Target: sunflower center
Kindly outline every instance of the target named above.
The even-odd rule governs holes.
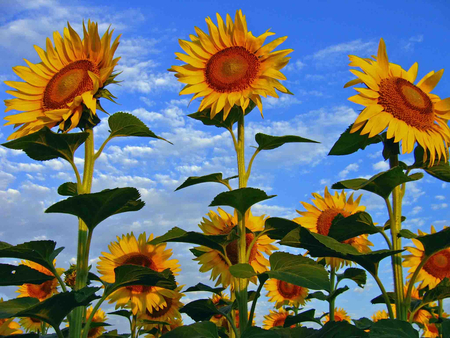
[[[431,275],[436,278],[443,279],[446,277],[450,278],[450,250],[445,249],[439,252],[430,257],[426,264],[422,267]]]
[[[287,317],[282,316],[284,317],[280,317],[274,320],[273,325],[273,327],[282,326],[284,325],[286,318]]]
[[[30,321],[34,323],[41,323],[41,320],[37,319],[38,318],[29,317]]]
[[[238,264],[238,245],[237,240],[234,240],[226,246],[226,254],[232,265]],[[257,243],[253,243],[255,244],[252,246],[250,254],[248,263],[250,263],[255,259],[257,251]],[[254,238],[254,235],[250,233],[246,233],[246,248],[248,249],[249,245],[250,245]]]
[[[136,255],[133,255],[129,256],[123,261],[122,265],[134,265],[147,267],[155,271],[156,271],[156,266],[154,262],[148,257],[144,255],[140,254]],[[136,285],[132,286],[125,287],[129,290],[132,291],[139,293],[148,292],[151,288],[150,286]]]
[[[162,308],[161,307],[157,310],[153,309],[153,311],[151,314],[146,308],[146,314],[150,317],[154,319],[159,318],[167,314],[170,310],[172,306],[173,302],[173,300],[164,296],[163,297],[166,302],[166,307]]]
[[[34,284],[24,284],[27,286],[27,290],[29,297],[38,298],[39,300],[43,300],[52,294],[54,288],[53,281],[54,280],[50,280],[38,285]]]
[[[383,107],[385,111],[389,113],[395,118],[404,122],[409,126],[411,126],[421,130],[426,130],[430,128],[434,125],[434,115],[432,102],[426,93],[425,93],[418,87],[406,80],[401,78],[390,78],[386,79],[382,79],[380,85],[378,103]]]
[[[43,107],[45,111],[56,109],[60,109],[67,108],[68,103],[72,102],[76,96],[78,96],[85,92],[93,89],[93,82],[89,76],[88,71],[92,72],[99,75],[99,71],[96,65],[92,62],[88,60],[79,60],[67,65],[54,75],[45,88],[43,99]]]
[[[240,46],[225,48],[211,57],[206,66],[205,71],[205,76],[207,84],[217,92],[227,93],[241,91],[249,87],[257,77],[260,67],[260,62],[256,56],[245,48]]]
[[[335,217],[339,214],[343,216],[343,217],[347,217],[350,216],[350,213],[344,210],[336,208],[330,208],[330,209],[323,210],[317,220],[317,231],[319,234],[327,236],[329,232],[330,228]]]
[[[283,281],[278,280],[277,285],[278,292],[285,298],[288,299],[292,299],[300,295],[301,289],[299,286]]]

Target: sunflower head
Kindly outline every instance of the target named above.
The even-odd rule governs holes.
[[[160,272],[168,268],[174,273],[180,271],[178,261],[175,259],[169,260],[172,254],[172,250],[166,250],[166,244],[151,245],[147,243],[153,239],[153,233],[147,238],[145,231],[136,239],[133,233],[117,237],[117,242],[112,242],[109,246],[110,253],[106,252],[102,252],[97,268],[103,280],[109,283],[114,283],[115,279],[114,269],[119,266],[128,265],[135,265],[144,266],[156,271]],[[110,296],[110,303],[116,302],[116,308],[130,305],[133,313],[149,311],[151,313],[163,307],[167,307],[167,299],[175,298],[177,294],[174,290],[163,289],[159,287],[141,286],[122,287]]]
[[[376,322],[383,319],[388,319],[390,318],[388,312],[387,314],[386,310],[379,310],[371,317],[373,322]]]
[[[216,308],[219,309],[230,304],[231,304],[229,297],[225,294],[214,294],[212,298],[211,299]],[[225,316],[218,314],[216,314],[210,318],[210,321],[216,324],[217,325],[215,326],[228,328],[228,322]]]
[[[341,321],[346,321],[350,323],[351,319],[351,318],[343,308],[335,308],[334,317],[335,315],[335,320],[336,322]],[[324,324],[330,321],[330,319],[329,315],[326,315],[324,322]]]
[[[296,307],[302,306],[306,304],[306,298],[308,295],[309,289],[289,283],[280,280],[274,279],[269,279],[264,286],[268,292],[266,296],[269,297],[269,301],[277,303],[274,305],[277,309],[284,305],[288,305]]]
[[[355,88],[359,93],[348,100],[366,107],[360,114],[354,123],[350,133],[360,131],[361,135],[375,136],[387,128],[387,139],[393,139],[397,143],[402,142],[402,153],[411,153],[416,142],[424,148],[424,163],[430,156],[430,166],[434,164],[436,158],[447,160],[450,137],[450,130],[447,124],[450,117],[450,98],[442,100],[436,95],[430,93],[438,83],[443,73],[443,69],[437,72],[432,71],[423,77],[418,83],[414,85],[418,70],[418,63],[413,64],[407,72],[398,65],[389,62],[384,41],[380,39],[377,57],[373,60],[360,58],[354,55],[349,56],[351,62],[349,66],[358,67],[363,71],[349,70],[358,78],[347,83],[345,87],[361,83],[365,84],[367,88]]]
[[[165,322],[166,320],[171,319],[182,318],[179,310],[183,305],[179,300],[185,295],[180,292],[182,287],[178,287],[177,289],[173,291],[169,294],[163,295],[164,302],[150,309],[148,308],[142,312],[138,315],[138,319],[141,320],[162,321]]]
[[[206,272],[211,270],[211,280],[217,280],[216,285],[222,284],[225,287],[229,286],[234,280],[229,270],[230,266],[238,263],[238,256],[237,239],[227,245],[225,249],[225,255],[218,251],[203,246],[195,248],[201,253],[195,260],[199,261],[200,266],[200,272]],[[245,222],[246,228],[251,231],[246,234],[247,249],[250,250],[249,258],[249,262],[257,273],[266,272],[269,261],[264,257],[263,253],[270,255],[272,251],[278,249],[271,244],[275,241],[265,235],[258,237],[255,242],[254,232],[263,230],[266,217],[264,215],[260,216],[253,216],[250,209],[245,215]],[[238,222],[237,211],[233,215],[229,214],[222,209],[218,207],[218,213],[211,211],[208,213],[209,219],[205,218],[199,225],[205,234],[210,235],[221,235],[228,234],[234,230]],[[256,276],[251,281],[256,283]]]
[[[281,308],[279,310],[275,311],[269,310],[270,314],[264,316],[265,320],[263,322],[263,328],[267,330],[269,330],[275,327],[283,327],[286,319],[288,315],[293,315],[293,312],[287,311],[285,309]],[[293,324],[292,328],[296,326],[294,325]]]
[[[435,323],[429,323],[424,326],[424,330],[423,337],[426,338],[435,338],[440,337],[440,336],[438,328]],[[443,312],[442,315],[443,318],[448,318],[449,316],[447,313]],[[433,315],[436,319],[440,317],[436,314]]]
[[[314,193],[312,194],[314,198],[312,201],[314,205],[305,202],[301,202],[306,211],[296,211],[302,216],[293,220],[313,232],[327,236],[333,221],[337,215],[347,217],[358,212],[366,210],[364,206],[359,205],[361,195],[355,200],[353,200],[353,194],[347,199],[345,192],[343,190],[340,194],[336,191],[334,195],[329,194],[327,187],[325,187],[324,196]],[[367,238],[367,235],[361,235],[349,239],[342,242],[352,246],[362,253],[370,252],[369,246],[374,246]],[[351,262],[339,258],[327,257],[325,259],[327,265],[337,269],[344,265],[351,265]]]
[[[18,138],[38,131],[46,126],[50,128],[59,125],[60,131],[69,131],[76,127],[84,128],[95,125],[99,122],[96,112],[99,97],[114,98],[104,87],[108,84],[118,82],[114,80],[116,74],[112,74],[115,66],[120,58],[113,58],[119,43],[119,35],[111,45],[112,31],[107,30],[101,39],[99,35],[97,23],[88,21],[87,27],[83,24],[83,41],[70,25],[64,29],[63,36],[57,31],[53,33],[54,45],[48,37],[45,49],[34,46],[42,62],[35,64],[25,60],[28,66],[17,66],[13,68],[14,72],[26,82],[5,81],[5,84],[15,89],[6,91],[17,98],[5,100],[6,108],[5,113],[14,110],[24,112],[19,114],[4,117],[8,121],[5,125],[21,126],[17,131],[10,135],[8,139]]]
[[[246,18],[239,9],[236,13],[234,22],[228,13],[225,22],[218,13],[216,26],[210,17],[206,18],[209,35],[195,26],[196,35],[190,35],[190,41],[179,40],[180,45],[186,54],[180,53],[175,53],[178,59],[186,63],[180,66],[174,66],[168,71],[173,71],[180,82],[187,84],[179,94],[195,94],[193,99],[202,97],[199,112],[209,108],[211,119],[218,113],[223,110],[223,119],[225,120],[234,105],[240,106],[243,112],[248,107],[250,100],[256,104],[262,113],[262,107],[261,96],[265,97],[269,96],[278,97],[275,89],[283,93],[291,93],[277,80],[286,80],[285,76],[279,71],[288,64],[289,58],[285,56],[294,50],[288,49],[274,52],[272,51],[288,37],[281,37],[263,46],[265,39],[274,34],[268,31],[257,37],[248,31]]]
[[[0,336],[14,335],[24,333],[20,329],[20,325],[16,322],[13,321],[13,317],[8,319],[0,319]],[[2,303],[4,298],[0,298],[0,303]]]

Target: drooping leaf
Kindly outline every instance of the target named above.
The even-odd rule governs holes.
[[[48,240],[42,241],[33,241],[27,242],[13,246],[5,242],[0,242],[0,258],[14,258],[28,260],[32,261],[41,265],[51,271],[54,267],[53,266],[53,261],[56,257],[56,256],[65,248],[61,247],[55,250],[56,242]]]
[[[446,298],[450,298],[450,280],[446,277],[437,285],[432,289],[425,292],[424,296],[423,297],[423,302],[426,303],[444,299]]]
[[[404,168],[401,166],[397,166],[376,175],[367,180],[362,178],[346,180],[338,182],[332,185],[332,189],[340,189],[365,190],[376,194],[385,199],[389,197],[394,188],[399,185],[404,183],[418,180],[422,178],[424,174],[416,173],[408,176],[404,172]]]
[[[405,321],[394,319],[382,319],[372,324],[370,331],[370,338],[419,338],[419,333],[413,328],[411,324]]]
[[[133,115],[129,113],[121,112],[117,112],[109,117],[108,122],[110,130],[110,137],[138,136],[139,137],[148,137],[160,139],[172,144],[172,143],[163,138],[158,136],[151,131],[140,119]]]
[[[243,215],[253,205],[262,201],[275,197],[277,195],[272,195],[268,196],[263,190],[252,188],[241,188],[236,190],[221,193],[215,197],[209,206],[230,206],[236,209]]]
[[[358,212],[356,213],[344,218],[342,215],[338,214],[333,220],[329,230],[328,236],[333,238],[340,242],[342,242],[348,239],[364,234],[374,234],[379,232],[378,228],[374,224],[371,217],[368,213],[364,212]]]
[[[337,274],[337,281],[339,282],[345,279],[349,279],[354,281],[359,287],[363,288],[366,283],[367,277],[365,270],[357,268],[354,268],[350,267],[345,270],[343,274]]]
[[[212,316],[217,315],[221,315],[221,314],[214,304],[211,299],[200,299],[191,302],[187,304],[180,309],[180,313],[185,313],[195,321],[197,322],[201,321],[205,321],[209,320]]]
[[[356,152],[360,149],[365,149],[369,145],[378,143],[382,141],[382,138],[379,134],[371,138],[368,137],[368,134],[364,135],[360,135],[360,132],[350,133],[353,123],[347,129],[333,146],[328,155],[346,155],[351,154]]]
[[[380,295],[372,299],[371,302],[373,304],[384,304],[386,303],[383,294]],[[391,304],[395,304],[396,298],[396,294],[393,292],[386,292],[387,295]]]
[[[25,265],[21,265],[17,266],[6,264],[0,264],[0,286],[21,285],[25,283],[34,284],[41,284],[47,281],[54,279],[54,277],[45,274],[29,267]]]
[[[436,233],[422,236],[417,236],[416,239],[420,241],[423,245],[425,250],[425,254],[428,256],[434,255],[433,254],[450,247],[450,228],[446,228]]]
[[[212,182],[219,183],[227,185],[228,183],[228,179],[223,179],[222,177],[222,173],[215,173],[211,174],[202,176],[194,176],[188,177],[184,183],[174,190],[176,191],[187,187],[190,186],[202,183]]]
[[[131,320],[132,312],[127,310],[118,310],[116,311],[110,312],[107,314],[115,315],[127,318],[127,319]]]
[[[441,162],[441,163],[432,167],[423,169],[427,172],[427,173],[434,177],[438,179],[446,182],[450,182],[450,166],[449,162]]]
[[[418,236],[409,230],[407,229],[401,229],[398,234],[399,237],[401,237],[409,239],[415,238]]]
[[[379,226],[380,230],[386,230],[390,229],[391,223],[390,219],[389,219],[385,222],[384,226]],[[405,216],[401,216],[401,222],[403,223],[406,219],[406,217]]]
[[[324,294],[324,293],[320,291],[316,291],[308,294],[307,299],[317,299],[322,301],[326,301],[328,300],[328,296]]]
[[[267,232],[267,236],[272,239],[280,240],[286,236],[289,232],[299,227],[299,224],[291,220],[275,217],[270,217],[265,222],[265,229]]]
[[[164,338],[219,338],[218,333],[217,326],[213,322],[207,321],[203,321],[205,322],[200,322],[194,323],[190,325],[178,327],[171,331],[170,331],[164,335]]]
[[[66,182],[59,186],[57,191],[58,193],[59,194],[63,196],[74,196],[78,195],[77,186],[77,184],[72,182]]]
[[[202,283],[198,283],[197,285],[190,287],[183,291],[183,293],[190,292],[202,291],[211,292],[216,294],[220,294],[221,292],[225,290],[226,289],[221,287],[215,288],[213,288],[209,286]]]
[[[238,263],[240,264],[236,264],[229,267],[230,274],[237,278],[250,278],[257,275],[257,274],[251,265],[247,263]]]
[[[55,203],[44,212],[49,213],[65,213],[75,215],[83,220],[91,231],[101,222],[107,218],[113,215],[125,212],[140,210],[144,206],[144,202],[140,200],[140,192],[135,188],[128,187],[124,188],[107,189],[97,193],[85,194],[74,196],[62,201]]]
[[[58,134],[51,131],[48,127],[44,127],[39,131],[3,144],[2,145],[10,149],[23,150],[32,160],[42,161],[61,158],[73,163],[75,150],[86,141],[89,133],[66,133]]]
[[[223,246],[220,244],[226,242],[228,235],[206,235],[202,233],[194,232],[186,232],[185,230],[175,227],[162,236],[156,238],[149,242],[149,244],[154,245],[161,243],[167,242],[188,243],[200,245],[216,250],[224,254],[225,252]]]
[[[170,325],[169,323],[161,321],[157,321],[151,320],[144,319],[140,320],[141,322],[146,324],[161,325]]]
[[[314,317],[315,315],[315,309],[312,309],[305,311],[298,314],[294,316],[288,315],[284,323],[284,328],[289,327],[298,323],[307,322],[313,322],[318,324],[321,325],[321,324],[320,320]]]
[[[369,319],[365,317],[361,317],[363,318],[357,319],[359,320],[353,319],[352,320],[357,328],[362,329],[360,330],[365,330],[370,329],[370,328],[373,324],[373,322]]]
[[[311,140],[298,136],[291,135],[281,136],[273,136],[260,133],[255,134],[255,139],[258,144],[258,151],[265,150],[270,150],[275,149],[287,143],[319,143],[319,142]]]
[[[336,298],[343,293],[349,290],[349,287],[347,286],[342,287],[338,288],[331,293],[327,298],[328,301],[332,300]]]

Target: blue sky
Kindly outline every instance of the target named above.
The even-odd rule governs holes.
[[[139,188],[146,205],[141,211],[111,218],[96,228],[90,256],[95,267],[99,255],[116,236],[129,232],[161,235],[174,226],[189,230],[200,230],[197,226],[215,195],[223,191],[220,185],[209,184],[173,192],[187,177],[223,172],[225,177],[237,174],[236,161],[229,134],[214,127],[207,128],[185,116],[196,111],[200,102],[195,101],[188,107],[189,96],[178,96],[182,86],[167,69],[177,63],[173,52],[182,52],[177,39],[187,39],[197,26],[206,31],[205,17],[210,16],[215,22],[215,13],[234,15],[236,9],[242,9],[250,29],[256,36],[271,28],[276,37],[289,36],[281,47],[294,49],[291,60],[284,72],[288,80],[283,83],[296,95],[263,101],[265,119],[256,110],[246,118],[247,156],[251,156],[255,133],[261,132],[272,135],[297,135],[319,141],[318,145],[289,145],[257,156],[249,185],[279,196],[255,207],[253,213],[290,218],[296,217],[296,209],[302,210],[299,201],[309,202],[312,192],[323,193],[324,187],[346,178],[369,177],[388,167],[381,157],[381,145],[370,146],[366,151],[343,157],[328,157],[327,153],[339,136],[356,117],[361,107],[346,100],[357,92],[342,87],[353,77],[349,71],[347,54],[368,57],[376,53],[379,39],[383,37],[386,43],[389,60],[408,69],[415,61],[419,63],[419,79],[430,71],[449,67],[450,39],[447,1],[380,1],[376,2],[334,1],[287,1],[283,2],[263,1],[133,1],[99,0],[93,5],[88,1],[57,2],[53,0],[19,1],[1,0],[0,28],[0,100],[7,99],[5,80],[18,80],[10,67],[24,64],[23,57],[35,63],[40,61],[32,45],[45,46],[45,39],[56,30],[62,31],[68,21],[80,33],[82,19],[98,21],[101,33],[111,24],[122,37],[116,55],[122,57],[117,69],[121,71],[122,86],[110,86],[109,90],[118,97],[119,105],[104,103],[108,112],[128,111],[138,116],[155,132],[175,144],[139,138],[117,139],[110,142],[96,165],[93,191],[116,187],[133,186]],[[72,216],[42,213],[46,208],[62,198],[55,193],[59,184],[75,180],[69,165],[59,160],[40,162],[31,161],[23,153],[0,147],[0,240],[15,244],[34,239],[53,239],[66,248],[58,257],[58,267],[67,267],[76,255],[77,221]],[[407,217],[405,227],[416,232],[418,228],[429,233],[431,223],[439,229],[450,223],[450,215],[447,199],[449,185],[426,175],[423,180],[408,185],[403,214]],[[353,318],[368,317],[382,306],[372,306],[369,301],[380,292],[371,277],[363,291],[349,281],[350,290],[337,300],[337,306],[345,308]],[[208,275],[199,273],[197,263],[192,261],[188,245],[173,244],[174,257],[179,259],[183,270],[178,280],[187,286],[208,281]],[[376,222],[384,223],[387,217],[382,200],[366,193],[361,200]],[[433,92],[444,98],[450,96],[450,74],[445,74]],[[96,145],[97,149],[107,134],[107,116],[101,112],[102,123],[96,129]],[[392,281],[389,259],[381,263],[380,272],[389,290]],[[267,305],[262,301],[257,312],[257,324],[268,313]],[[0,126],[0,143],[5,142],[13,128]],[[15,298],[15,288],[1,288],[0,297]],[[376,248],[384,248],[381,237],[371,236]],[[326,310],[325,303],[313,302],[308,306]],[[412,164],[412,155],[403,155],[401,160]],[[206,296],[189,294],[184,301]],[[82,151],[77,154],[77,164],[82,165]],[[121,319],[114,321],[126,331]]]

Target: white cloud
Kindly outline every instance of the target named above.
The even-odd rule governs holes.
[[[422,211],[423,209],[421,206],[417,206],[413,208],[411,214],[414,215],[415,215]]]
[[[283,95],[278,98],[277,98],[272,97],[262,98],[263,109],[267,109],[278,108],[282,107],[285,108],[294,105],[299,104],[303,103],[302,102],[291,95]]]
[[[408,40],[403,42],[403,48],[407,51],[413,51],[416,43],[420,43],[424,41],[424,35],[422,34],[418,34],[420,35],[413,36],[408,39]]]
[[[444,209],[448,207],[448,204],[446,203],[441,203],[439,204],[432,204],[431,207],[434,211],[435,210]]]
[[[389,164],[385,161],[380,161],[372,165],[373,169],[376,171],[385,171],[389,169]]]
[[[447,198],[445,196],[441,195],[436,195],[435,198],[439,200],[444,200]]]
[[[340,178],[346,178],[347,176],[350,172],[354,172],[358,171],[359,167],[360,166],[356,163],[351,163],[353,164],[350,164],[343,170],[338,174]]]
[[[367,54],[370,55],[376,51],[377,44],[374,41],[364,42],[360,39],[352,41],[338,44],[327,47],[313,54],[312,58],[316,60],[330,60],[336,58],[337,55],[342,55],[353,54],[357,52],[363,55]]]

